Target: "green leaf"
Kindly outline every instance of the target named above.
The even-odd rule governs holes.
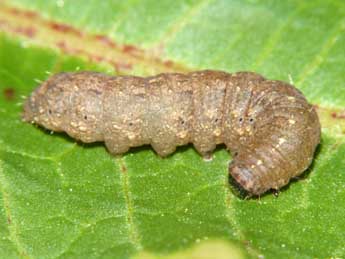
[[[137,1],[73,1],[13,0],[0,3],[0,171],[0,258],[166,258],[319,258],[345,258],[345,208],[343,204],[345,197],[345,72],[345,5],[342,0],[324,1],[273,0],[155,1],[151,0]],[[244,200],[235,195],[228,183],[227,166],[231,158],[222,145],[218,148],[212,161],[204,161],[191,146],[179,148],[175,154],[165,159],[159,158],[150,147],[136,148],[120,157],[112,157],[102,144],[79,144],[64,134],[55,134],[21,121],[23,96],[28,96],[37,85],[51,74],[61,71],[95,70],[113,74],[130,74],[147,75],[165,71],[187,71],[206,68],[229,71],[248,70],[259,72],[269,78],[291,81],[317,106],[323,129],[322,141],[312,166],[300,180],[291,182],[277,197],[269,193],[257,199]]]

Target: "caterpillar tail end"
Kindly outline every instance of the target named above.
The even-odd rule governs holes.
[[[229,181],[231,185],[233,185],[241,197],[244,196],[244,197],[259,196],[268,190],[260,188],[259,189],[259,185],[257,185],[255,179],[251,170],[245,167],[232,162],[232,163],[229,164]]]

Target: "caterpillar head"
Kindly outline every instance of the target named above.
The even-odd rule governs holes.
[[[69,98],[64,90],[63,83],[64,79],[67,75],[67,73],[62,73],[53,76],[46,81],[32,93],[30,97],[26,101],[24,105],[24,110],[22,116],[24,121],[25,121],[40,125],[48,129],[55,131],[62,131],[61,122],[66,113],[66,98]]]
[[[85,142],[91,142],[103,139],[100,128],[102,117],[102,99],[100,96],[103,92],[93,88],[100,86],[92,80],[90,76],[85,73],[61,73],[51,77],[38,88],[33,93],[27,100],[24,105],[23,120],[37,124],[53,131],[64,131],[72,137]]]

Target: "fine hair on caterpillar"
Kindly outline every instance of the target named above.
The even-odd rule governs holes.
[[[71,137],[86,143],[103,141],[111,154],[123,154],[133,147],[150,144],[157,154],[163,157],[173,153],[177,146],[193,143],[194,147],[205,158],[215,149],[217,144],[224,143],[233,155],[233,159],[229,165],[229,173],[237,184],[252,195],[259,195],[270,189],[279,189],[284,186],[293,178],[304,172],[311,164],[315,150],[320,141],[320,124],[316,111],[299,90],[293,86],[281,81],[266,79],[258,74],[250,72],[227,73],[220,71],[205,70],[186,74],[176,73],[165,73],[149,77],[125,76],[111,76],[94,72],[61,73],[52,76],[33,92],[24,105],[23,119],[57,132],[65,132]]]

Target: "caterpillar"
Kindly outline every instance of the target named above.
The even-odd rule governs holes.
[[[165,73],[150,77],[124,76],[112,76],[90,71],[57,74],[52,76],[35,90],[24,104],[23,120],[57,132],[63,131],[73,138],[86,143],[104,141],[110,154],[123,154],[133,147],[150,144],[159,156],[164,157],[174,152],[177,146],[193,143],[196,150],[203,156],[209,156],[218,144],[224,143],[233,156],[228,169],[232,180],[251,195],[260,195],[271,189],[277,190],[286,185],[290,179],[303,173],[311,164],[315,150],[320,141],[320,124],[316,111],[299,90],[293,86],[281,81],[266,79],[257,73],[249,72],[228,73],[220,71],[205,70],[188,73]]]

